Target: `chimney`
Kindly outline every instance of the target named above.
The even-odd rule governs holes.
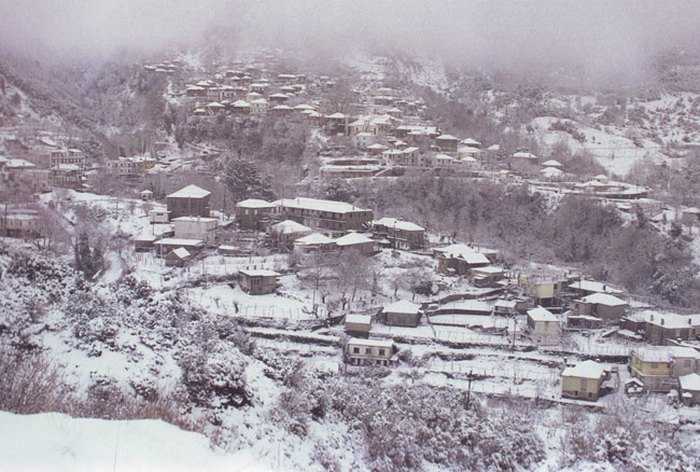
[[[665,321],[662,317],[661,322],[662,327],[664,325],[664,321]]]

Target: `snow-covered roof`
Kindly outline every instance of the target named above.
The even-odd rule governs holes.
[[[597,362],[591,360],[587,360],[577,364],[576,366],[567,368],[562,372],[562,376],[571,377],[576,377],[590,379],[601,379],[607,370],[605,366]]]
[[[384,313],[391,313],[412,314],[416,314],[420,311],[420,306],[407,300],[402,300],[386,306],[382,309]]]
[[[531,309],[527,311],[527,315],[534,321],[549,322],[559,322],[558,318],[548,310],[542,306],[538,306],[538,307]]]
[[[367,149],[376,150],[383,150],[388,148],[386,146],[379,143],[375,143],[367,147]]]
[[[315,245],[328,244],[335,243],[333,239],[319,233],[314,233],[309,235],[295,240],[294,245]]]
[[[264,98],[260,98],[251,101],[250,104],[263,105],[267,105],[268,103],[268,101]]]
[[[173,222],[179,222],[177,221],[186,222],[201,222],[206,223],[215,222],[219,221],[215,218],[206,217],[192,216],[183,216],[176,218],[172,219]]]
[[[348,246],[368,243],[373,241],[372,239],[365,235],[358,233],[350,233],[335,240],[336,245],[341,246]]]
[[[447,154],[439,153],[434,156],[434,158],[437,160],[448,161],[454,161],[455,159]]]
[[[530,152],[524,152],[520,151],[522,152],[517,152],[513,154],[514,159],[515,158],[526,159],[537,159],[537,156]]]
[[[639,349],[635,349],[633,352],[641,361],[646,362],[671,362],[671,351],[667,348],[641,348]]]
[[[328,116],[327,117],[327,118],[332,119],[345,119],[346,117],[346,115],[342,113],[338,112],[336,113],[334,113]]]
[[[595,293],[584,297],[580,299],[581,302],[593,304],[598,304],[608,306],[626,306],[627,302],[607,293]]]
[[[481,143],[472,138],[467,138],[463,140],[462,139],[462,143],[468,146],[481,146]]]
[[[310,106],[312,105],[304,104],[300,104],[293,107],[293,108],[297,110],[314,110],[314,107]]]
[[[203,198],[211,194],[210,192],[195,185],[189,185],[167,196],[166,198]]]
[[[312,231],[311,228],[292,220],[285,220],[281,222],[276,224],[275,224],[270,227],[271,232],[279,234],[291,234],[304,232],[308,232]]]
[[[501,267],[493,266],[484,266],[486,267],[482,267],[473,269],[474,273],[496,274],[500,274],[505,270]]]
[[[692,373],[687,375],[679,377],[679,381],[681,390],[693,391],[700,392],[700,375],[696,373]]]
[[[424,231],[426,229],[412,222],[404,221],[389,217],[384,217],[374,222],[374,225],[380,225],[401,230],[406,231]]]
[[[391,349],[394,344],[392,340],[368,339],[352,338],[348,340],[348,346],[360,346],[375,347]]]
[[[239,273],[250,277],[261,276],[266,277],[279,276],[279,273],[271,270],[265,269],[240,269]]]
[[[196,239],[172,238],[165,238],[156,242],[155,245],[179,246],[186,247],[198,247],[203,245],[203,241]]]
[[[187,251],[184,247],[180,247],[173,250],[172,250],[170,254],[174,254],[176,256],[181,259],[185,259],[189,257],[191,255],[189,251]]]
[[[674,313],[663,313],[651,311],[646,311],[641,314],[642,319],[648,323],[668,329],[673,329],[686,328],[700,325],[700,315],[682,315]]]
[[[670,351],[675,359],[681,358],[700,359],[700,353],[695,349],[691,347],[683,346],[671,346]]]
[[[211,108],[224,108],[224,104],[223,106],[221,103],[214,101],[207,104],[206,107]]]
[[[241,108],[246,107],[250,107],[250,105],[247,101],[243,100],[238,100],[234,102],[233,101],[232,107]]]
[[[463,146],[458,149],[458,153],[463,154],[477,154],[481,153],[481,149],[474,147],[467,146]]]
[[[259,208],[270,208],[274,207],[274,205],[264,200],[260,199],[247,199],[236,203],[236,207],[243,208],[252,208],[250,209]]]
[[[615,294],[622,294],[623,292],[610,286],[606,284],[594,281],[585,280],[581,280],[569,284],[568,287],[574,289],[591,292]]]
[[[371,315],[348,314],[345,318],[345,322],[346,324],[350,323],[355,324],[362,324],[371,325]]]
[[[456,138],[456,137],[449,134],[442,134],[436,138],[436,140],[453,141],[459,141],[459,138]]]
[[[543,163],[542,162],[542,166],[547,167],[562,167],[562,165],[559,161],[551,159],[552,160],[548,160]]]
[[[368,210],[362,209],[348,203],[336,201],[317,199],[302,197],[298,197],[293,199],[281,199],[273,202],[273,205],[287,208],[291,208],[339,213],[347,213],[357,211],[370,211]]]

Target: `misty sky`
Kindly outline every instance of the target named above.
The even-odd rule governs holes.
[[[548,0],[512,1],[446,1],[390,0],[382,1],[260,0],[256,1],[206,0],[0,0],[0,43],[4,48],[23,53],[39,50],[103,58],[125,51],[151,52],[199,43],[214,31],[228,31],[236,43],[233,48],[261,44],[338,54],[356,49],[395,50],[426,55],[463,64],[508,66],[513,67],[561,62],[585,66],[594,71],[637,69],[643,67],[654,53],[673,46],[692,48],[700,43],[700,2],[696,1]]]

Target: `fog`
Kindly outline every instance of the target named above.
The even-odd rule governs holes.
[[[339,55],[358,50],[385,51],[423,55],[461,65],[480,67],[534,68],[561,64],[585,68],[591,75],[611,75],[643,71],[655,55],[672,47],[693,49],[700,43],[700,1],[565,1],[543,0],[499,2],[495,1],[419,1],[415,0],[359,1],[302,0],[298,1],[264,0],[253,1],[205,0],[0,0],[0,43],[4,49],[23,54],[48,53],[62,57],[111,58],[127,53],[149,54],[210,43],[232,51],[259,45],[288,48],[310,54]]]

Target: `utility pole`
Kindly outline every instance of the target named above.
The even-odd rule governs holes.
[[[473,378],[473,373],[471,369],[467,377],[468,382],[468,386],[466,404],[466,409],[469,409],[470,403],[471,386]]]

